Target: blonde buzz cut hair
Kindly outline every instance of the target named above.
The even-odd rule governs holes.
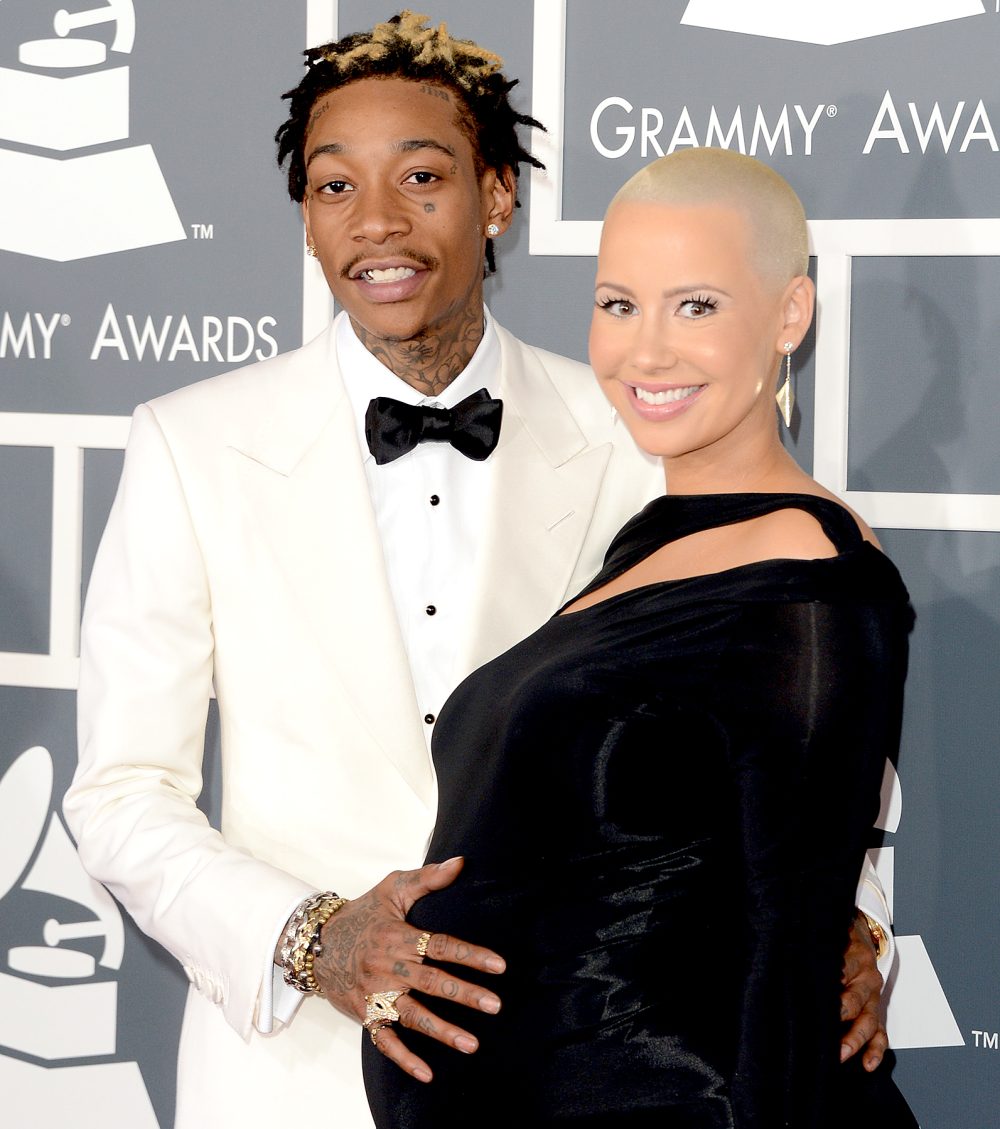
[[[619,205],[631,202],[664,204],[670,206],[721,206],[741,212],[747,219],[753,235],[753,254],[762,277],[783,286],[792,279],[807,274],[809,261],[808,238],[805,213],[801,201],[786,180],[762,162],[736,152],[715,148],[694,148],[681,150],[655,160],[635,174],[619,189],[608,207],[608,214]]]

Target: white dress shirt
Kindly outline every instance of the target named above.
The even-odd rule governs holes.
[[[424,442],[395,461],[379,466],[369,452],[365,435],[365,415],[372,398],[386,395],[408,404],[450,408],[484,386],[492,397],[499,396],[500,351],[498,338],[487,312],[483,339],[463,372],[437,396],[426,396],[400,379],[371,355],[356,337],[347,318],[341,319],[336,344],[343,378],[354,412],[358,438],[386,565],[389,587],[394,601],[429,747],[435,718],[454,687],[455,658],[469,608],[479,549],[485,525],[485,504],[492,474],[492,456],[479,463],[461,454],[447,442]]]

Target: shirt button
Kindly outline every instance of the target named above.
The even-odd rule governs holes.
[[[424,717],[424,722],[429,725],[433,724],[436,719],[434,713],[427,713]]]
[[[428,616],[432,616],[436,614],[437,608],[433,605],[428,605],[425,609],[425,611]]]
[[[440,502],[440,498],[436,493],[430,496],[429,502],[431,506],[437,506]]]

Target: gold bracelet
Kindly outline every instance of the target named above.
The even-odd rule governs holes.
[[[304,994],[322,994],[314,973],[315,958],[321,951],[320,939],[322,928],[331,917],[346,904],[349,900],[329,891],[314,894],[299,905],[287,923],[282,939],[280,954],[284,982]]]
[[[879,922],[860,909],[858,911],[866,924],[872,942],[876,949],[876,959],[880,960],[889,952],[889,941],[885,931]]]

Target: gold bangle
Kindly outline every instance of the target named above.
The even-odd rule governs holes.
[[[860,909],[858,911],[866,925],[872,942],[876,949],[876,959],[880,960],[889,952],[889,941],[885,931],[879,922]]]
[[[312,896],[301,903],[289,920],[284,931],[280,955],[284,982],[304,994],[322,994],[314,972],[315,957],[321,952],[320,940],[322,928],[331,917],[349,901],[332,892],[326,891]]]

